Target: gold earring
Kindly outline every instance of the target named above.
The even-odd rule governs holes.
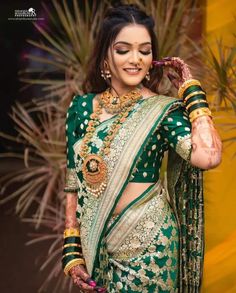
[[[109,66],[106,60],[104,62],[104,67],[103,65],[104,69],[105,70],[101,70],[101,76],[106,80],[110,78],[111,78],[111,73],[109,69]]]
[[[150,72],[148,71],[145,77],[146,80],[149,81],[150,81]]]

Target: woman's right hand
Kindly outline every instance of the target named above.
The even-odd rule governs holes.
[[[95,292],[94,289],[96,287],[96,283],[94,280],[93,282],[87,272],[85,267],[82,265],[77,265],[73,267],[72,267],[70,271],[70,274],[73,280],[74,284],[78,285],[82,290],[92,291]],[[89,281],[90,279],[91,281],[90,282]],[[90,283],[90,286],[89,284],[87,283]]]

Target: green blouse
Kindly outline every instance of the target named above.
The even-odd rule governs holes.
[[[183,106],[180,106],[168,113],[161,123],[159,128],[155,130],[145,147],[139,159],[131,177],[130,182],[156,182],[159,178],[162,161],[164,154],[169,148],[173,148],[180,156],[186,160],[189,160],[191,151],[191,124],[189,120],[187,112]],[[79,158],[76,158],[73,145],[81,138],[85,135],[91,113],[93,112],[93,104],[92,102],[95,95],[96,94],[91,93],[81,96],[75,96],[67,112],[66,128],[67,148],[67,177],[65,191],[74,191],[78,189],[78,177],[81,183],[83,179],[82,172],[75,162],[78,162]],[[103,127],[95,134],[89,145],[91,153],[97,153],[103,142],[104,137],[105,137],[110,126],[116,117],[116,115],[102,122]],[[134,112],[138,104],[144,102],[141,99],[136,105],[133,110]]]

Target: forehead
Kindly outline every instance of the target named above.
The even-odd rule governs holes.
[[[148,42],[151,42],[151,38],[148,31],[147,30],[143,25],[131,24],[130,24],[121,29],[114,41],[114,43],[121,42],[127,42],[132,44],[136,44]]]

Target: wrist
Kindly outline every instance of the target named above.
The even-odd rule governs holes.
[[[63,234],[64,242],[62,255],[62,266],[65,274],[68,275],[70,271],[73,267],[78,265],[85,264],[84,258],[83,257],[81,241],[80,236],[80,232],[78,227],[71,227],[65,229]]]

